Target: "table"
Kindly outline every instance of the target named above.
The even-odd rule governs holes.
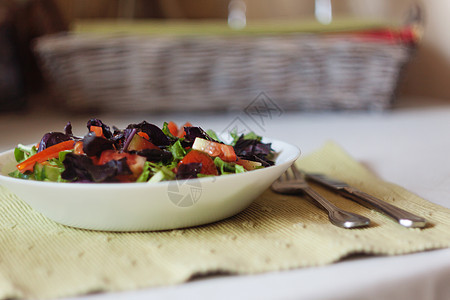
[[[288,141],[298,146],[306,154],[320,147],[325,142],[332,139],[383,179],[398,184],[432,202],[450,208],[450,166],[449,162],[450,144],[450,101],[444,101],[438,105],[417,107],[413,106],[401,106],[385,112],[266,112],[251,116],[241,111],[218,114],[189,113],[116,115],[112,114],[95,115],[106,123],[122,127],[131,122],[137,123],[143,120],[160,125],[165,121],[172,120],[180,124],[189,121],[204,128],[212,128],[220,132],[237,124],[263,135]],[[211,298],[226,299],[232,298],[249,299],[441,299],[450,299],[450,248],[401,256],[381,257],[356,256],[328,266],[262,274],[250,276],[211,276],[197,279],[181,285],[114,293],[97,294],[71,299],[109,299],[186,298],[207,299]],[[73,116],[66,113],[38,109],[27,112],[0,114],[0,131],[2,135],[1,151],[12,148],[18,143],[33,143],[47,131],[61,131],[68,120],[72,121],[75,134],[85,132],[85,123],[92,116],[80,115]]]

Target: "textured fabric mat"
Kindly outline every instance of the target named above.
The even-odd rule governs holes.
[[[195,228],[160,232],[118,233],[89,231],[76,229],[57,224],[31,209],[4,188],[0,188],[0,299],[11,298],[49,298],[78,295],[91,292],[123,290],[162,285],[176,284],[189,280],[193,275],[223,272],[234,274],[248,274],[329,264],[351,254],[360,253],[386,255],[396,255],[450,246],[450,210],[424,200],[400,187],[382,181],[350,157],[337,145],[331,143],[296,162],[305,170],[323,172],[347,181],[365,191],[428,219],[431,225],[424,229],[406,229],[382,215],[316,186],[322,194],[343,208],[369,217],[373,223],[370,227],[362,229],[341,229],[330,224],[325,213],[304,198],[280,195],[267,191],[242,213],[223,221]]]

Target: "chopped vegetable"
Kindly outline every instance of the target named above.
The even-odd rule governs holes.
[[[169,132],[173,135],[171,136],[177,137],[178,135],[178,128],[176,124],[174,122],[170,121],[167,126],[169,130]],[[184,132],[184,129],[183,130]]]
[[[225,161],[229,162],[236,161],[237,157],[233,147],[229,145],[222,144],[217,142],[210,141],[197,137],[192,145],[192,149],[197,150],[204,152],[213,157],[218,157]]]
[[[159,147],[156,146],[143,136],[149,136],[146,134],[141,132],[139,133],[134,135],[129,144],[127,148],[127,151],[131,151],[135,150],[136,151],[140,151],[146,149],[158,149],[159,151]]]
[[[208,135],[204,130],[199,127],[184,127],[184,129],[186,133],[185,137],[185,141],[187,145],[192,146],[196,138],[201,138],[210,141],[216,141]]]
[[[21,162],[27,159],[31,156],[37,153],[37,151],[36,146],[28,147],[21,144],[20,144],[15,148],[14,153],[14,155],[17,162]]]
[[[74,140],[68,140],[70,141],[65,141],[55,145],[49,147],[41,151],[30,157],[26,160],[18,164],[17,167],[18,170],[23,173],[26,171],[32,171],[36,163],[41,163],[50,159],[58,157],[61,151],[69,150],[73,149],[74,145]]]
[[[243,159],[259,162],[265,167],[273,165],[273,163],[270,156],[272,152],[271,145],[270,143],[262,143],[260,139],[249,139],[244,137],[246,136],[241,135],[234,145],[234,147],[237,156]]]
[[[111,160],[104,164],[100,165],[94,165],[92,160],[88,157],[71,153],[66,155],[64,162],[65,169],[61,176],[64,179],[69,181],[88,182],[115,182],[120,181],[116,176],[127,176],[132,174],[125,158],[117,160]]]
[[[178,168],[176,176],[176,179],[185,179],[196,178],[201,172],[202,167],[202,163],[187,163],[185,164],[181,164]]]
[[[178,133],[178,129],[176,129],[176,124],[172,122],[175,125],[172,125],[172,129],[170,128],[169,127],[169,123],[165,122],[164,123],[162,129],[163,132],[167,137],[173,141],[177,140],[178,139],[176,134],[172,134],[172,132],[174,133]]]
[[[181,160],[187,153],[187,151],[183,147],[179,139],[174,144],[169,147],[170,150],[174,158],[174,159]]]
[[[78,155],[80,155],[85,154],[83,150],[83,142],[81,141],[79,141],[75,143],[74,149],[74,153]]]
[[[185,137],[186,133],[185,128],[190,127],[192,127],[192,124],[188,122],[185,123],[185,124],[178,129],[178,132],[177,137],[181,138]]]
[[[214,162],[217,167],[220,171],[220,175],[221,174],[242,173],[245,172],[245,168],[242,166],[235,163],[226,162],[221,159],[218,157],[217,156],[214,160]]]
[[[157,182],[167,180],[171,180],[175,179],[175,174],[171,169],[166,166],[150,162],[146,162],[143,171],[141,175],[137,180],[137,182]]]
[[[206,132],[209,136],[218,142],[223,143],[219,138],[216,133],[216,132],[210,129],[209,128]]]
[[[151,139],[150,138],[147,133],[143,132],[139,132],[136,134],[143,138],[147,140]]]
[[[112,137],[113,135],[110,130],[110,127],[103,123],[101,120],[97,119],[90,119],[87,123],[87,128],[90,129],[92,125],[93,126],[101,127],[103,136],[108,139]]]
[[[263,168],[262,163],[260,162],[243,159],[239,158],[235,163],[241,166],[246,170],[249,171],[261,168]]]
[[[136,128],[138,132],[143,132],[147,134],[148,138],[148,140],[157,146],[166,146],[170,145],[171,141],[169,138],[160,128],[153,124],[148,123],[144,121],[138,124],[130,124],[127,128],[127,129],[131,129]]]
[[[38,153],[45,149],[52,146],[60,143],[64,141],[67,141],[72,139],[70,136],[60,132],[49,132],[44,135],[39,143],[38,149]]]
[[[114,144],[113,142],[109,140],[104,138],[98,137],[92,134],[89,134],[82,139],[83,145],[82,151],[88,156],[95,156],[99,157],[101,155],[103,151],[108,150],[114,149]]]
[[[136,151],[136,154],[140,156],[144,157],[150,162],[161,162],[165,164],[167,164],[171,162],[173,158],[173,157],[172,153],[166,150],[158,149],[144,149],[140,151]],[[130,153],[134,152],[135,151],[130,151]]]
[[[104,138],[103,130],[102,127],[98,126],[96,126],[92,125],[91,127],[90,125],[90,132],[93,132],[96,137],[102,137]]]
[[[103,165],[113,160],[117,161],[125,158],[126,162],[133,174],[137,177],[139,176],[143,169],[144,164],[146,160],[144,157],[136,154],[132,154],[123,152],[121,153],[117,151],[113,150],[104,150],[101,155],[97,162],[94,163],[98,165]]]
[[[213,160],[209,155],[203,152],[196,150],[192,150],[180,161],[179,165],[194,163],[199,163],[202,165],[200,173],[208,175],[218,175],[218,172]]]

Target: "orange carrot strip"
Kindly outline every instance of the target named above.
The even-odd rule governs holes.
[[[59,152],[73,149],[75,143],[73,140],[69,140],[56,144],[45,149],[32,156],[26,160],[20,163],[16,166],[19,171],[23,173],[26,171],[32,171],[34,167],[35,163],[41,163],[49,159],[56,158],[59,156]]]
[[[93,132],[94,132],[95,136],[100,137],[104,137],[103,132],[103,131],[102,127],[98,126],[96,126],[92,125],[91,127],[90,125],[90,131]]]
[[[137,134],[147,140],[149,140],[150,139],[147,133],[143,132],[138,132]]]

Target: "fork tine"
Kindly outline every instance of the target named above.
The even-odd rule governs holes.
[[[302,174],[301,173],[297,168],[294,163],[292,166],[291,164],[291,168],[293,172],[294,176],[294,178],[298,179],[301,178],[302,178]]]
[[[288,181],[292,178],[291,177],[289,170],[286,170],[284,174],[285,180]]]
[[[272,184],[271,188],[274,192],[284,194],[297,194],[302,191],[315,201],[320,207],[328,212],[328,217],[332,224],[345,228],[350,228],[366,226],[370,223],[370,220],[365,217],[345,211],[336,206],[311,188],[309,186],[305,180],[305,177],[301,170],[298,170],[295,165],[291,165],[291,171],[288,170],[278,178],[278,180]]]

